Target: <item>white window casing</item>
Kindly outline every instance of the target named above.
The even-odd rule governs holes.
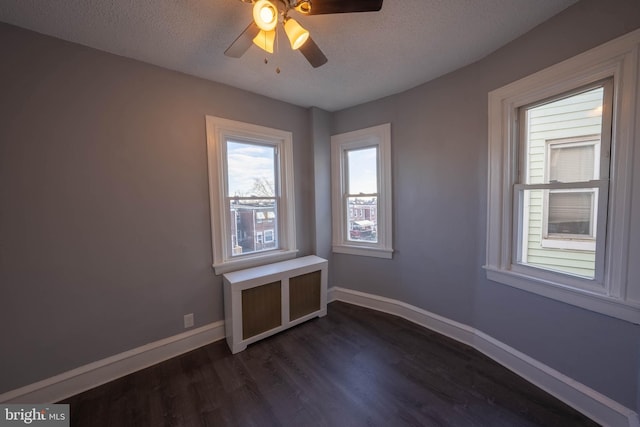
[[[636,107],[638,103],[638,63],[640,44],[640,29],[503,87],[489,93],[489,142],[487,221],[487,258],[485,267],[488,279],[634,323],[640,323],[640,301],[633,300],[629,295],[640,295],[640,282],[627,280],[630,224],[633,145],[638,138],[635,125],[640,122]],[[610,165],[609,180],[592,180],[595,197],[604,199],[606,208],[593,214],[604,221],[605,238],[597,239],[596,253],[603,257],[599,273],[591,280],[525,266],[516,262],[518,221],[522,221],[516,211],[525,185],[518,183],[518,128],[519,110],[523,107],[606,79],[613,79],[613,108],[611,142],[611,158],[598,159],[602,164]],[[585,185],[567,183],[540,184],[540,189],[559,191],[576,191]],[[534,184],[526,188],[537,188]]]
[[[392,240],[392,193],[391,170],[391,124],[385,124],[332,136],[331,140],[332,208],[332,230],[333,252],[390,259],[393,255]],[[376,147],[377,153],[377,192],[368,194],[362,194],[363,197],[377,198],[377,206],[371,212],[375,212],[375,217],[371,216],[370,220],[364,220],[365,210],[361,208],[350,208],[347,201],[348,197],[359,197],[359,194],[348,194],[348,187],[349,174],[347,168],[347,152]],[[348,219],[350,215],[359,217],[358,222],[377,222],[376,238],[371,241],[359,240],[350,238],[348,226]]]
[[[220,274],[237,270],[295,258],[297,252],[296,245],[292,134],[289,132],[212,116],[206,116],[208,166],[213,262],[215,273]],[[277,219],[274,239],[279,244],[275,249],[243,254],[233,247],[234,236],[230,235],[232,229],[231,222],[235,220],[229,215],[225,190],[227,183],[226,151],[225,147],[228,140],[237,140],[274,147],[277,154],[276,169],[276,181],[277,217],[273,212],[261,213],[261,222]]]

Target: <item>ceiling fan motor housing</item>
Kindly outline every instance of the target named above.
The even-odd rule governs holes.
[[[312,6],[310,0],[301,0],[303,1],[298,1],[294,6],[295,10],[303,14],[309,14],[311,11]]]
[[[289,10],[293,9],[305,15],[315,15],[364,12],[373,12],[381,10],[383,0],[239,0],[246,3],[253,3],[253,20],[224,53],[225,55],[236,58],[241,57],[251,45],[255,44],[269,53],[273,53],[273,42],[278,22],[282,22],[286,33],[291,43],[292,49],[299,50],[311,65],[316,68],[326,63],[327,59],[318,46],[310,36],[308,31],[295,21],[287,16]],[[282,3],[280,9],[278,6],[278,2]]]

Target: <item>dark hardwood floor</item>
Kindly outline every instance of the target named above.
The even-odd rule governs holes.
[[[72,397],[62,402],[70,404],[72,426],[389,426],[556,426],[561,427],[598,425],[572,409],[471,348],[394,316],[335,301],[329,305],[327,317],[310,321],[250,346],[243,352],[232,356],[224,340],[214,343]]]

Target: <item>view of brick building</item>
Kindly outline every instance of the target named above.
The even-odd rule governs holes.
[[[275,208],[272,204],[265,205],[257,204],[246,204],[232,203],[231,207],[232,219],[232,250],[234,255],[261,251],[276,248],[276,228],[277,226]]]

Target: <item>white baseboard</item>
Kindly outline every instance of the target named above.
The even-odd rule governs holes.
[[[395,315],[468,345],[476,349],[535,385],[604,426],[617,427],[640,427],[640,419],[637,413],[602,394],[480,331],[476,329],[400,301],[338,287],[330,287],[328,291],[328,302],[341,301]]]
[[[130,350],[77,368],[26,386],[4,393],[0,395],[0,403],[53,403],[137,371],[148,367],[216,341],[225,338],[224,321],[219,321],[198,328],[135,348]]]

